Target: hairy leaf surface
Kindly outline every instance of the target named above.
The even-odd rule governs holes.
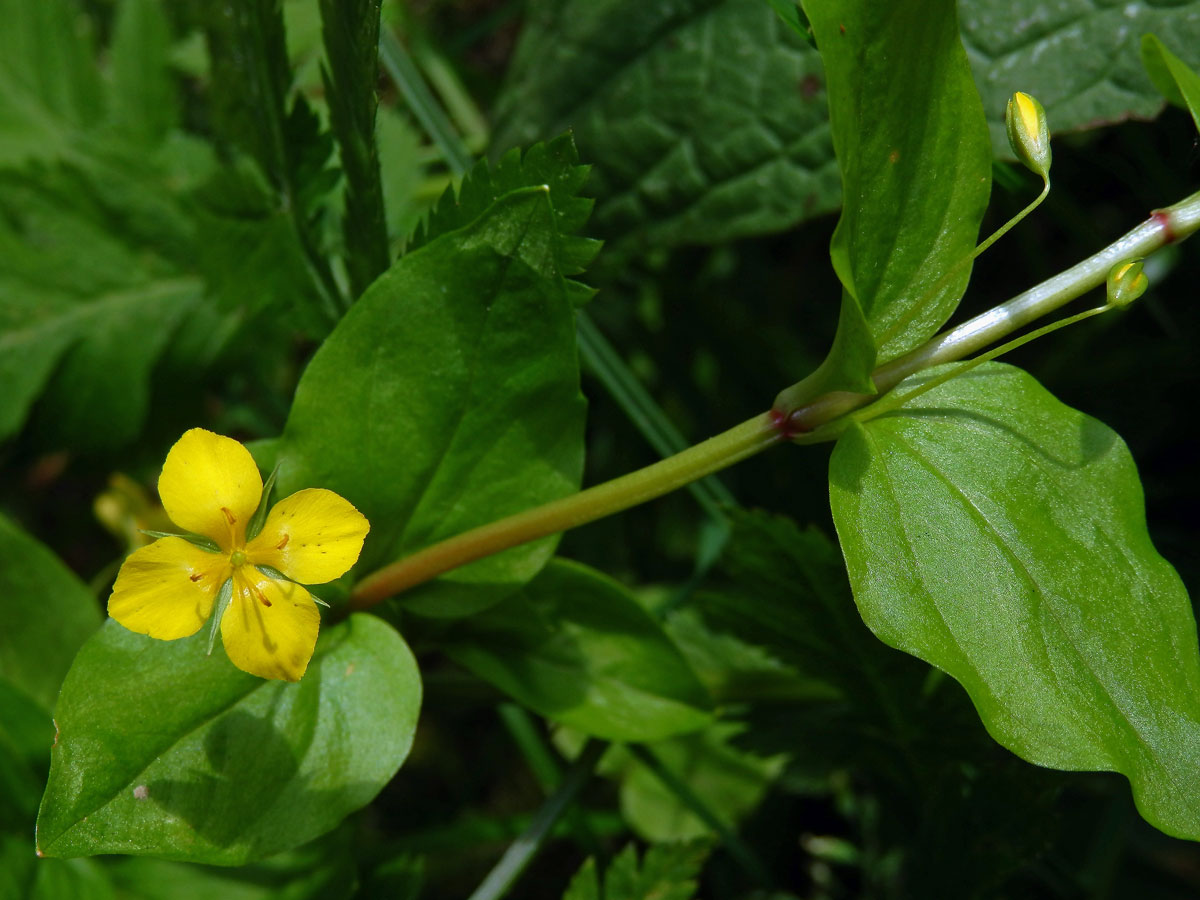
[[[594,222],[602,235],[622,243],[662,245],[717,241],[777,230],[837,207],[838,178],[829,143],[819,56],[761,0],[691,0],[667,4],[619,0],[542,0],[533,4],[497,107],[495,146],[502,149],[572,131],[585,159],[595,164],[592,188],[599,200]]]
[[[1008,97],[1016,90],[1030,92],[1044,105],[1051,130],[1055,133],[1088,129],[1133,118],[1151,118],[1162,109],[1162,100],[1141,64],[1138,42],[1147,31],[1161,36],[1169,48],[1194,67],[1200,65],[1200,1],[1160,3],[1145,0],[1111,3],[1100,0],[1076,0],[1072,3],[1048,4],[1031,0],[965,0],[960,5],[962,33],[988,117],[995,153],[1010,158],[1004,123],[1004,112]]]

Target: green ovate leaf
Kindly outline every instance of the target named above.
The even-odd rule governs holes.
[[[725,700],[731,715],[746,724],[730,743],[766,760],[786,753],[788,766],[774,782],[773,793],[838,792],[847,775],[873,802],[846,815],[876,847],[872,855],[898,863],[908,897],[955,897],[963,885],[998,884],[1059,838],[1062,776],[1031,768],[991,741],[960,686],[920,661],[884,645],[872,635],[856,612],[844,565],[835,543],[815,528],[802,529],[787,518],[759,512],[732,515],[733,533],[716,574],[691,603],[712,626],[754,645],[825,690],[787,693],[747,687],[743,705],[734,696]],[[875,819],[874,804],[888,812],[883,819]]]
[[[630,843],[612,860],[601,879],[596,870],[595,859],[589,858],[572,879],[561,900],[689,900],[696,896],[698,877],[711,849],[706,840],[651,846],[639,864],[637,849]]]
[[[572,130],[585,159],[595,163],[591,188],[598,200],[595,223],[600,233],[629,248],[719,241],[785,229],[806,218],[834,210],[838,199],[838,174],[830,149],[818,54],[761,0],[688,0],[672,3],[645,3],[638,0],[541,0],[533,3],[497,106],[494,147],[508,148]]]
[[[48,711],[53,708],[59,687],[78,649],[102,622],[99,605],[90,591],[53,553],[4,517],[0,517],[0,677],[25,693]]]
[[[55,713],[59,730],[36,831],[39,853],[57,858],[115,852],[236,866],[299,845],[333,828],[348,814],[369,802],[396,772],[411,747],[422,691],[415,661],[402,639],[390,626],[373,616],[357,615],[324,633],[304,679],[294,684],[261,680],[236,669],[217,653],[206,657],[204,633],[176,642],[154,641],[110,622],[82,648],[65,682]]]
[[[358,567],[364,572],[447,537],[576,491],[581,477],[585,404],[580,392],[572,307],[564,282],[558,218],[550,190],[533,186],[508,193],[468,226],[436,238],[401,259],[365,293],[317,352],[300,382],[284,433],[276,446],[281,496],[308,485],[330,488],[350,500],[373,523]],[[553,536],[479,561],[405,594],[405,603],[423,613],[442,616],[464,615],[492,604],[532,577],[553,554]]]
[[[451,658],[543,716],[597,737],[625,741],[653,740],[701,728],[710,721],[709,696],[686,661],[657,622],[619,584],[579,564],[556,560],[518,593],[488,611],[453,626],[442,645]]]
[[[1143,62],[1156,88],[1168,101],[1189,111],[1198,129],[1200,129],[1200,76],[1169,49],[1155,35],[1143,35],[1141,49]]]
[[[990,190],[991,151],[983,111],[958,34],[954,0],[907,0],[883,4],[865,0],[808,0],[803,4],[821,51],[828,87],[833,140],[842,174],[843,210],[830,247],[834,266],[844,287],[843,303],[857,303],[873,336],[879,363],[898,357],[930,337],[953,312],[970,276],[970,260]]]
[[[1016,89],[1033,94],[1044,105],[1052,132],[1071,132],[1135,118],[1151,118],[1161,109],[1161,99],[1139,60],[1139,40],[1148,32],[1163,35],[1187,65],[1200,66],[1200,1],[1188,0],[1163,4],[1140,0],[1117,3],[1084,2],[1051,6],[1035,0],[964,0],[960,5],[961,28],[988,118],[995,153],[1011,158],[1004,127],[1005,103]]]
[[[940,667],[964,685],[988,730],[999,742],[1029,761],[1054,768],[1119,771],[1130,779],[1138,809],[1151,823],[1172,835],[1200,839],[1200,660],[1191,605],[1175,570],[1157,554],[1146,531],[1141,487],[1124,442],[1104,425],[1060,404],[1026,373],[1005,365],[988,364],[914,399],[909,406],[850,428],[837,443],[830,466],[832,509],[861,614],[880,639]]]

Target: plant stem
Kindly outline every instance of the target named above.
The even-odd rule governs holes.
[[[1118,263],[1149,254],[1200,230],[1200,191],[1169,208],[1163,209],[1104,249],[1057,276],[972,319],[933,338],[915,350],[876,369],[872,377],[878,392],[875,396],[841,391],[828,393],[785,415],[772,410],[653,465],[581,492],[471,530],[434,545],[376,571],[357,585],[350,598],[350,608],[358,611],[459,566],[527,542],[572,528],[652,500],[793,437],[803,443],[807,433],[879,398],[907,376],[936,365],[965,358],[1105,282],[1110,269]]]
[[[513,843],[468,900],[496,900],[504,896],[540,848],[550,830],[589,778],[608,745],[601,741],[591,741],[585,746],[553,795],[547,799],[523,834]]]
[[[602,518],[663,495],[757,453],[786,439],[777,417],[764,413],[671,457],[624,476],[561,499],[463,533],[382,568],[359,583],[350,597],[351,609],[364,609],[393,595],[471,561]]]
[[[878,417],[907,404],[912,400],[929,391],[968,372],[976,367],[1060,329],[1104,313],[1117,307],[1111,303],[1096,307],[1048,324],[950,368],[902,393],[889,392],[878,400],[838,418],[815,430],[792,438],[797,443],[808,444],[835,440],[853,422],[863,422]]]
[[[791,412],[786,420],[789,430],[797,434],[810,431],[876,399],[911,374],[932,366],[961,359],[993,343],[1104,283],[1111,268],[1119,262],[1147,255],[1167,245],[1184,239],[1200,228],[1200,192],[1170,207],[1154,212],[1150,218],[1097,253],[1071,268],[1000,305],[934,337],[917,349],[876,369],[872,376],[878,393],[871,395],[848,392],[831,392]]]

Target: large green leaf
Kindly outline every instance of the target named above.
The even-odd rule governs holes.
[[[75,131],[95,125],[104,115],[103,93],[94,68],[90,36],[78,5],[72,0],[47,0],[33,4],[25,0],[3,0],[0,4],[0,19],[5,25],[0,31],[0,165],[52,158],[66,151]]]
[[[989,364],[921,395],[905,407],[851,427],[837,443],[830,466],[832,510],[861,614],[878,637],[945,670],[964,685],[991,735],[1028,761],[1055,768],[1117,771],[1129,777],[1142,816],[1169,834],[1200,839],[1200,657],[1191,605],[1176,572],[1155,550],[1146,531],[1140,482],[1128,451],[1117,435],[1100,423],[1060,404],[1029,375],[1009,366]]]
[[[581,565],[558,560],[551,564],[521,591],[490,610],[453,626],[442,646],[453,659],[541,715],[591,735],[616,740],[653,740],[701,728],[710,721],[709,696],[688,664],[655,619],[617,583]]]
[[[843,210],[830,247],[834,266],[845,289],[844,303],[856,301],[870,327],[881,363],[901,355],[931,336],[953,312],[970,276],[969,262],[990,190],[991,151],[983,111],[958,34],[954,0],[907,0],[884,4],[867,1],[806,0],[804,4],[822,55],[827,81],[833,141],[842,174]]]
[[[283,436],[277,444],[281,492],[319,485],[337,491],[356,505],[373,524],[359,566],[366,570],[471,528],[576,491],[582,469],[584,401],[580,393],[572,308],[558,264],[558,222],[546,188],[534,187],[509,193],[469,226],[444,235],[403,257],[360,299],[317,352],[301,380]],[[405,602],[431,615],[460,615],[490,605],[534,575],[552,554],[556,540],[550,537],[465,566],[409,593]]]
[[[0,640],[0,676],[35,700],[47,711],[52,708],[60,685],[78,649],[99,626],[102,618],[96,599],[83,583],[49,550],[4,517],[0,516]]]
[[[220,653],[205,656],[206,634],[171,643],[131,633],[111,621],[82,648],[65,682],[55,713],[59,729],[37,827],[38,852],[56,858],[117,852],[236,866],[299,845],[333,828],[348,814],[371,801],[401,765],[412,743],[422,691],[415,661],[399,634],[375,616],[357,615],[324,633],[304,679],[294,684],[261,680],[233,668]]]
[[[103,73],[89,45],[87,19],[71,0],[31,3],[3,1],[0,65],[0,384],[0,440],[22,428],[36,408],[38,441],[86,450],[112,448],[132,439],[146,415],[152,371],[166,355],[192,378],[229,336],[231,317],[222,318],[202,304],[201,272],[219,284],[220,277],[204,270],[214,241],[198,234],[198,212],[188,196],[216,167],[210,148],[171,129],[178,116],[172,80],[166,69],[170,35],[162,5],[152,0],[122,0],[116,5],[112,42],[104,56],[110,72]],[[261,265],[242,272],[260,296],[286,269]],[[241,228],[238,260],[261,235]]]
[[[828,128],[820,58],[794,31],[794,17],[770,22],[772,0],[690,0],[682,3],[648,4],[633,0],[537,0],[530,11],[497,106],[497,148],[545,138],[572,127],[585,158],[596,166],[597,225],[607,238],[656,245],[709,242],[782,230],[838,207],[839,185]],[[1011,157],[1004,128],[1004,110],[1013,90],[1027,90],[1044,102],[1054,132],[1079,130],[1134,117],[1152,117],[1162,102],[1138,62],[1137,39],[1148,30],[1162,35],[1187,64],[1200,66],[1200,1],[1186,0],[1169,4],[1080,2],[1049,8],[1038,0],[960,0],[961,33],[986,113],[994,153]],[[908,84],[914,69],[897,67],[897,85]]]
[[[1139,39],[1148,31],[1162,36],[1168,46],[1194,67],[1200,64],[1200,2],[1193,0],[1159,3],[1137,0],[1115,3],[1086,0],[1053,6],[1034,0],[963,0],[959,7],[963,36],[987,114],[996,153],[1010,157],[1004,125],[1004,106],[1014,90],[1030,92],[1044,104],[1051,129],[1056,132],[1082,130],[1131,118],[1151,118],[1162,108],[1162,101],[1139,61]]]
[[[761,0],[689,0],[669,4],[622,0],[542,0],[531,4],[526,24],[497,107],[495,144],[500,150],[572,130],[585,159],[595,164],[592,189],[599,200],[594,222],[604,236],[633,245],[709,242],[784,229],[805,218],[836,208],[839,176],[832,158],[818,55]]]

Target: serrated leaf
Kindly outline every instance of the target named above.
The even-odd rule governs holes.
[[[908,0],[898,3],[807,1],[803,4],[815,34],[825,68],[834,145],[842,174],[843,210],[830,247],[834,266],[845,290],[843,302],[856,301],[870,327],[880,363],[899,357],[931,336],[953,313],[970,277],[970,261],[990,189],[991,153],[983,111],[958,34],[954,0]]]
[[[249,315],[265,330],[271,321],[283,320],[315,340],[327,335],[331,319],[321,312],[321,302],[307,268],[303,247],[297,242],[293,224],[260,176],[248,166],[233,165],[219,173],[196,192],[193,210],[197,235],[195,265],[204,276],[213,299],[220,309]]]
[[[790,695],[759,692],[746,717],[751,726],[735,743],[765,757],[787,752],[802,771],[821,775],[848,767],[888,778],[892,784],[906,785],[914,778],[910,765],[918,758],[936,769],[948,754],[960,759],[963,740],[974,736],[960,725],[962,702],[946,707],[945,697],[926,697],[927,667],[880,644],[863,625],[856,612],[837,546],[816,528],[802,529],[785,517],[756,512],[732,513],[733,533],[717,570],[692,604],[710,627],[758,647],[793,673],[797,683],[808,688]],[[955,739],[948,740],[943,730],[953,722]]]
[[[358,615],[324,632],[305,678],[294,684],[260,680],[232,667],[221,654],[205,655],[205,634],[169,643],[134,634],[111,621],[82,648],[65,682],[55,713],[59,731],[36,830],[39,853],[56,858],[118,852],[236,866],[304,843],[334,827],[348,814],[369,802],[400,767],[410,748],[420,703],[420,680],[414,659],[397,632],[376,617]]]
[[[1196,126],[1200,130],[1200,76],[1170,50],[1155,35],[1144,35],[1141,44],[1142,60],[1155,86],[1171,103],[1187,109],[1190,113]]]
[[[109,94],[109,116],[119,133],[133,140],[153,145],[161,141],[177,123],[179,110],[175,87],[169,70],[170,28],[163,4],[157,0],[121,0],[117,7],[110,53],[112,79]]]
[[[988,364],[917,397],[909,406],[853,426],[837,443],[830,466],[832,509],[861,614],[878,637],[941,668],[964,685],[992,737],[1027,760],[1053,768],[1118,771],[1129,777],[1139,810],[1154,826],[1178,836],[1200,839],[1200,659],[1190,601],[1176,573],[1156,552],[1146,531],[1140,482],[1125,444],[1104,425],[1060,404],[1029,375],[1009,366]]]
[[[692,841],[673,844],[663,844],[650,847],[639,865],[636,849],[632,843],[614,858],[604,874],[602,897],[606,900],[691,900],[696,894],[698,876],[711,849],[707,841]]]
[[[572,136],[566,133],[544,144],[536,144],[523,153],[517,147],[503,155],[495,165],[481,160],[464,178],[457,190],[449,186],[426,218],[419,224],[408,245],[409,252],[419,248],[438,236],[467,226],[485,212],[493,203],[512,192],[532,187],[546,187],[553,210],[557,240],[554,245],[556,266],[563,276],[578,275],[592,261],[600,247],[600,242],[576,234],[587,223],[594,201],[577,195],[589,177],[590,167],[581,165]],[[591,290],[583,285],[568,281],[573,297],[590,298]]]
[[[691,0],[668,4],[620,0],[546,0],[533,4],[496,107],[494,145],[501,150],[572,130],[584,158],[596,165],[591,188],[598,200],[595,223],[600,234],[626,246],[641,247],[720,241],[784,229],[806,218],[836,209],[839,179],[830,148],[819,55],[761,0]]]
[[[74,0],[46,0],[32,4],[26,0],[3,0],[0,4],[0,19],[5,25],[0,31],[0,165],[11,165],[33,160],[51,160],[66,152],[75,131],[96,125],[104,115],[103,94],[94,67],[88,23]]]
[[[404,256],[359,300],[317,352],[301,380],[285,430],[277,446],[282,495],[306,486],[326,486],[350,500],[373,523],[358,568],[362,572],[474,527],[576,491],[582,468],[584,402],[579,390],[573,313],[557,263],[558,222],[545,189],[530,188],[508,194],[466,228],[443,235]],[[492,604],[533,576],[551,556],[556,540],[550,537],[473,563],[404,595],[406,605],[432,615],[461,615]]]
[[[442,646],[451,658],[545,717],[591,735],[619,741],[653,740],[701,728],[711,720],[709,697],[684,658],[652,616],[617,583],[582,565],[556,560],[519,592],[491,609],[456,625]]]
[[[575,874],[563,895],[562,900],[603,900],[600,891],[599,878],[596,869],[596,863],[594,857],[589,857]]]
[[[83,583],[48,549],[4,517],[0,516],[0,640],[0,676],[25,693],[48,711],[53,707],[59,686],[80,646],[100,625],[102,618],[96,599]]]
[[[200,4],[210,55],[211,79],[209,103],[219,135],[250,157],[274,191],[274,204],[286,213],[297,249],[305,261],[303,269],[310,279],[311,314],[323,317],[325,331],[340,317],[343,303],[322,247],[322,236],[317,223],[338,180],[338,172],[328,167],[334,143],[303,96],[288,99],[292,80],[280,0],[251,0],[231,6],[219,0],[205,0]]]

